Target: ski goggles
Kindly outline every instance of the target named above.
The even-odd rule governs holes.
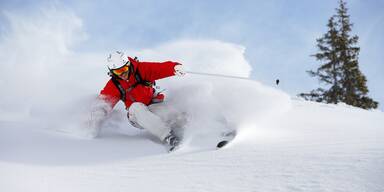
[[[129,65],[127,64],[119,68],[111,70],[112,72],[113,73],[118,76],[119,76],[128,71],[129,69]]]

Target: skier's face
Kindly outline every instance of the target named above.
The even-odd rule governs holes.
[[[128,80],[128,76],[129,74],[127,70],[126,72],[125,72],[118,76],[120,77],[120,78],[124,80]]]
[[[129,72],[129,65],[125,65],[117,69],[112,70],[112,72],[120,78],[124,80],[128,80]]]

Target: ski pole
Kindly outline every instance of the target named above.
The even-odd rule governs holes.
[[[227,78],[238,79],[249,80],[253,80],[251,79],[246,77],[242,77],[229,75],[220,74],[206,73],[198,72],[190,71],[186,71],[187,74],[199,75],[206,76],[222,77]]]

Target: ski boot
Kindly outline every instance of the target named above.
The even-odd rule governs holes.
[[[175,135],[174,135],[172,131],[171,131],[169,135],[164,139],[165,143],[167,144],[169,148],[168,151],[170,152],[176,149],[180,143],[180,139]]]

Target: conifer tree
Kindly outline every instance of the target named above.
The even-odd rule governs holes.
[[[323,88],[319,88],[308,93],[302,93],[298,95],[308,100],[318,101],[316,102],[334,103],[343,102],[347,104],[366,109],[376,108],[378,107],[378,103],[367,96],[368,90],[366,83],[367,82],[366,78],[359,69],[358,57],[360,48],[355,45],[358,43],[358,35],[351,36],[350,34],[353,24],[350,23],[349,15],[347,13],[346,2],[339,0],[339,8],[336,9],[337,13],[330,18],[328,22],[328,32],[324,34],[321,38],[317,39],[317,45],[319,52],[313,55],[318,61],[325,62],[315,71],[307,71],[313,77],[317,77],[319,81],[329,87],[328,89]]]

